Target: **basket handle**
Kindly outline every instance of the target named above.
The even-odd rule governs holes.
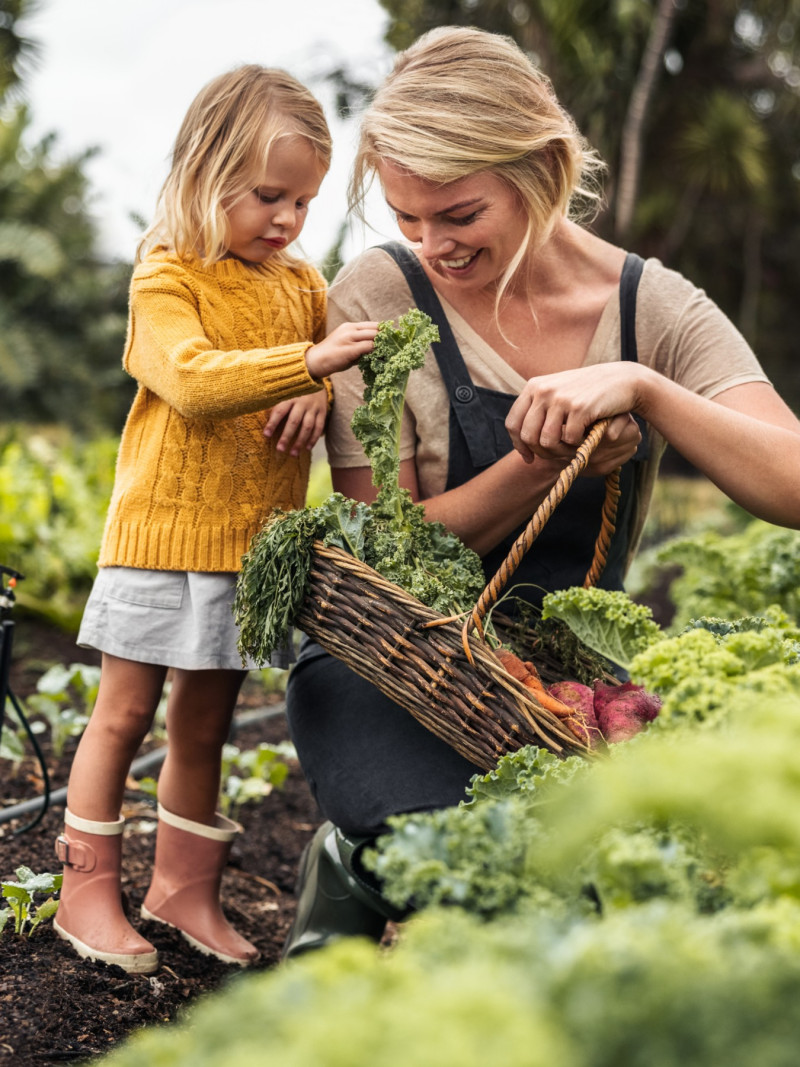
[[[488,611],[496,602],[508,581],[566,493],[586,466],[612,420],[605,418],[595,423],[569,463],[560,474],[547,495],[541,502],[527,525],[512,546],[506,558],[486,586],[462,628],[463,647],[468,658],[472,663],[472,656],[469,647],[469,633],[474,626],[483,639],[483,619]],[[616,517],[617,506],[620,494],[619,479],[620,471],[618,467],[606,477],[606,493],[602,511],[601,526],[595,546],[594,556],[584,582],[585,587],[596,584],[605,566]]]

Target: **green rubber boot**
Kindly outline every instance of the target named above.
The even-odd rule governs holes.
[[[409,915],[411,909],[398,909],[386,901],[357,862],[358,854],[375,839],[368,837],[347,837],[329,821],[322,824],[303,853],[298,878],[296,915],[282,951],[282,959],[287,959],[324,946],[344,936],[365,936],[377,942],[381,940],[388,920],[401,921]]]

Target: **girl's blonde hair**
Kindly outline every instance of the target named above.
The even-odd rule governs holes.
[[[414,175],[437,184],[449,183],[488,170],[513,188],[528,215],[528,227],[515,256],[500,283],[500,294],[529,250],[544,241],[559,216],[575,217],[578,204],[597,208],[601,200],[597,178],[604,166],[557,100],[547,77],[537,69],[511,38],[467,27],[443,27],[427,32],[396,58],[394,67],[363,116],[349,192],[350,208],[363,220],[365,196],[380,163],[391,162]]]
[[[309,90],[285,71],[247,64],[215,78],[201,90],[190,105],[175,142],[170,171],[160,191],[154,218],[137,249],[137,263],[156,245],[165,245],[181,256],[196,255],[206,264],[222,258],[228,250],[229,231],[226,210],[262,183],[271,145],[281,136],[301,135],[311,143],[323,170],[329,169],[331,154],[331,137],[321,106]],[[284,252],[271,257],[273,261],[294,262],[293,256]]]

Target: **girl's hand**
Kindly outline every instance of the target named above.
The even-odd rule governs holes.
[[[306,362],[309,374],[317,380],[339,371],[343,370],[355,363],[364,354],[372,350],[374,339],[378,331],[379,323],[375,322],[346,323],[339,325],[322,341],[308,349],[306,353]]]
[[[537,457],[551,462],[556,459],[563,467],[569,462],[591,427],[598,419],[613,416],[612,421],[590,460],[586,473],[593,475],[605,475],[632,457],[641,437],[637,424],[630,414],[637,402],[637,363],[601,364],[530,379],[513,405],[506,420],[506,426],[515,448],[526,462],[531,463]]]
[[[288,452],[293,456],[297,456],[304,450],[311,450],[320,438],[324,430],[327,414],[327,391],[323,389],[314,393],[284,401],[274,406],[271,410],[263,431],[265,437],[272,438],[275,434],[279,434],[275,447],[278,452]]]

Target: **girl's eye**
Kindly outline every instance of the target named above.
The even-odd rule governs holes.
[[[277,202],[279,198],[279,196],[263,192],[259,190],[253,190],[256,196],[260,202],[269,204]]]

